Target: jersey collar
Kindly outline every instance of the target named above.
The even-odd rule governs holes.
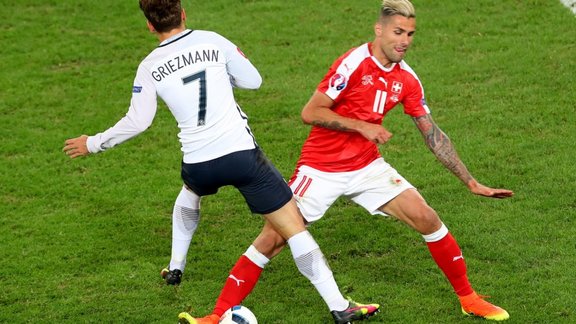
[[[167,39],[160,43],[158,47],[162,47],[177,41],[182,38],[188,36],[194,30],[186,29],[185,30]]]

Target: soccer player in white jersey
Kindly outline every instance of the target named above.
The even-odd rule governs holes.
[[[256,143],[247,123],[247,118],[235,101],[232,87],[254,89],[261,85],[261,77],[256,69],[233,43],[214,32],[186,29],[184,11],[179,0],[140,0],[140,7],[147,19],[148,28],[158,37],[160,44],[139,65],[134,82],[130,106],[126,115],[106,131],[92,136],[83,135],[65,141],[64,152],[73,158],[103,151],[123,142],[145,131],[152,124],[157,108],[157,95],[165,102],[176,120],[180,129],[179,138],[183,152],[182,175],[184,185],[176,201],[173,216],[173,254],[170,266],[184,268],[186,251],[198,221],[201,196],[215,194],[221,186],[233,185],[242,193],[251,211],[264,216],[266,228],[271,231],[278,230],[278,235],[287,240],[296,264],[301,273],[310,280],[323,298],[332,313],[351,321],[362,320],[378,311],[379,305],[364,305],[351,302],[342,296],[320,248],[306,229],[289,187],[280,174],[266,158]],[[179,320],[183,323],[203,323],[187,313],[180,313]],[[260,262],[251,248],[240,258]],[[242,281],[247,279],[239,275],[231,279]]]
[[[496,198],[504,198],[513,196],[512,190],[489,188],[475,180],[458,156],[451,141],[433,120],[425,100],[423,88],[416,74],[403,59],[412,42],[416,28],[415,11],[413,5],[407,0],[383,0],[379,17],[374,26],[375,37],[373,41],[350,50],[335,61],[304,108],[301,115],[304,122],[313,126],[305,142],[294,174],[289,183],[295,195],[298,207],[309,224],[319,220],[338,197],[345,196],[363,207],[371,214],[390,215],[399,219],[421,234],[433,258],[451,284],[459,299],[463,313],[497,321],[509,319],[509,315],[505,310],[486,301],[475,292],[468,281],[466,263],[457,242],[437,215],[416,189],[382,158],[377,145],[386,143],[393,135],[381,125],[385,114],[401,102],[406,115],[410,116],[423,136],[426,144],[439,161],[463,182],[473,194]],[[260,259],[268,260],[277,254],[284,244],[282,238],[271,230],[261,234],[253,244],[261,254]],[[240,303],[246,296],[238,289],[231,287],[220,295],[216,305],[221,309]]]

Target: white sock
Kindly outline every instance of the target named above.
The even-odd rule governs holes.
[[[250,246],[244,254],[248,259],[261,268],[264,268],[266,264],[270,261],[266,256],[261,253],[252,245],[250,245]]]
[[[340,292],[336,282],[325,258],[316,242],[308,231],[304,231],[291,237],[287,242],[290,247],[295,262],[299,270],[315,287],[324,300],[330,310],[341,311],[349,307],[349,302],[344,298]]]
[[[177,198],[173,209],[172,224],[172,239],[171,260],[169,266],[170,270],[177,269],[184,271],[187,254],[192,238],[200,219],[200,197],[188,190],[183,185],[183,187]]]
[[[436,232],[426,235],[422,235],[423,239],[424,237],[425,242],[435,242],[439,241],[445,237],[449,232],[449,231],[443,222],[441,228],[436,231]]]

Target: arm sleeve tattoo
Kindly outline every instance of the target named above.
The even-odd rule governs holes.
[[[328,122],[328,121],[327,121],[316,120],[312,121],[312,126],[313,125],[333,130],[347,132],[351,131],[351,129],[350,129],[341,123],[337,121],[332,121]]]
[[[433,120],[430,114],[413,118],[413,120],[423,136],[426,144],[440,162],[463,182],[466,184],[473,178],[459,157],[450,139],[436,124]]]

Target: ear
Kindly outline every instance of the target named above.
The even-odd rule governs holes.
[[[382,27],[381,23],[377,22],[378,23],[375,23],[374,27],[374,31],[376,36],[379,37],[382,35]]]
[[[150,22],[150,21],[147,20],[147,26],[149,30],[151,33],[155,33],[156,31],[154,27]]]
[[[181,18],[183,22],[186,21],[186,14],[184,9],[182,9],[181,16]]]

